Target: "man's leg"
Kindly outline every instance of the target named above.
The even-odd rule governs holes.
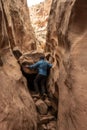
[[[42,76],[41,81],[41,94],[44,95],[42,94],[46,93],[46,79],[47,77],[46,76]]]
[[[40,75],[38,74],[35,79],[34,81],[34,85],[35,91],[38,95],[39,93],[39,88],[38,83],[40,79]]]

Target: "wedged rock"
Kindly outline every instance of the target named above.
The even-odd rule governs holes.
[[[48,108],[46,104],[44,102],[44,100],[43,102],[40,98],[37,102],[36,100],[35,106],[36,104],[37,110],[38,112],[43,115],[47,114],[48,110]]]
[[[39,123],[42,124],[46,124],[53,120],[55,120],[55,117],[51,115],[40,115],[40,119]]]
[[[25,65],[31,65],[37,62],[38,60],[39,62],[40,56],[44,56],[44,53],[37,51],[32,51],[28,53],[25,53],[20,57],[18,61],[19,61],[19,62],[22,67],[23,71],[29,74],[36,73],[38,72],[35,70],[31,70],[25,67]]]

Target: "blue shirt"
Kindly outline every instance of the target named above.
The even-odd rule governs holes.
[[[49,63],[43,59],[41,59],[41,60],[32,65],[29,66],[30,69],[38,69],[38,74],[40,74],[46,76],[47,76],[47,70],[52,67],[52,64]]]

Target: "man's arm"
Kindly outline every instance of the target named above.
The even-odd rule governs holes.
[[[52,64],[48,63],[48,68],[52,68]]]
[[[26,66],[30,69],[37,69],[38,65],[39,67],[39,62],[36,62],[36,63],[32,65],[30,65]]]

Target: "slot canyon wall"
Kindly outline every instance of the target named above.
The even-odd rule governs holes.
[[[48,84],[51,89],[58,89],[59,94],[58,99],[59,97],[58,110],[58,130],[86,130],[87,128],[87,93],[87,64],[87,60],[86,62],[87,56],[87,1],[85,0],[53,0],[48,23],[47,41],[46,44],[46,52],[50,52],[53,57],[54,55],[54,58],[50,60],[54,61],[56,59],[54,68],[51,73],[50,80]]]
[[[37,117],[36,108],[34,103],[31,97],[27,87],[25,78],[22,75],[20,68],[16,59],[13,54],[13,51],[15,47],[16,47],[22,51],[23,52],[31,50],[36,48],[35,41],[36,43],[35,38],[32,27],[31,26],[29,22],[29,14],[27,5],[26,0],[20,0],[22,1],[14,0],[0,0],[0,130],[37,130]]]

